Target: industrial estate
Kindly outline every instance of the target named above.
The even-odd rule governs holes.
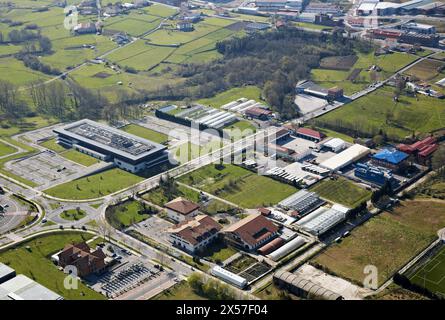
[[[374,0],[242,0],[225,1],[173,0],[95,1],[12,0],[0,3],[0,300],[444,300],[445,289],[445,3],[441,0],[382,1]]]

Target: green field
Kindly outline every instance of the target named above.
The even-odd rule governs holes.
[[[89,176],[77,179],[54,187],[46,190],[45,193],[52,196],[65,199],[71,199],[75,200],[96,198],[104,196],[120,190],[133,185],[143,180],[143,178],[141,177],[117,168],[113,168],[106,171]]]
[[[298,190],[295,187],[279,182],[267,177],[259,175],[250,171],[235,165],[227,164],[221,170],[214,165],[209,165],[199,169],[179,178],[179,181],[200,189],[232,202],[244,208],[253,208],[275,204]]]
[[[86,216],[86,212],[82,210],[71,209],[69,210],[64,210],[60,215],[61,218],[70,221],[76,221],[81,219],[85,217]]]
[[[218,240],[207,246],[204,250],[199,253],[199,256],[210,260],[216,263],[220,263],[223,262],[238,252],[234,247],[228,246],[225,242],[221,240]]]
[[[378,269],[378,284],[382,284],[412,258],[419,253],[437,238],[437,231],[445,226],[445,204],[419,201],[405,201],[392,212],[384,212],[372,218],[352,231],[350,236],[343,239],[341,243],[335,243],[315,257],[312,261],[333,273],[361,284],[365,277],[364,268],[368,265],[375,265]]]
[[[427,289],[431,292],[440,296],[445,297],[445,247],[442,247],[435,255],[420,265],[416,265],[411,269],[406,274],[411,282],[419,286]]]
[[[93,157],[86,154],[80,152],[74,149],[68,149],[58,144],[55,139],[50,139],[40,144],[40,145],[57,153],[61,156],[67,159],[77,163],[84,166],[90,166],[100,162],[99,160]]]
[[[413,55],[401,53],[396,53],[380,56],[374,56],[374,52],[367,54],[357,53],[358,59],[356,63],[348,70],[315,69],[312,70],[312,79],[322,86],[328,88],[336,86],[343,88],[346,95],[350,95],[363,89],[373,82],[384,80],[403,67],[419,58]],[[355,80],[351,81],[347,79],[350,74],[355,69],[361,69],[361,71]],[[366,71],[371,65],[378,65],[383,71],[377,72]]]
[[[314,187],[310,188],[310,190],[316,192],[320,196],[330,201],[344,205],[350,208],[355,208],[363,202],[369,200],[371,196],[371,191],[368,191],[356,185],[352,182],[344,178],[340,177],[334,180],[329,179],[325,179],[321,182],[317,183]]]
[[[398,140],[414,133],[427,133],[445,127],[445,101],[440,99],[420,95],[416,98],[404,95],[400,96],[398,102],[393,100],[394,92],[393,88],[385,86],[334,111],[326,114],[316,120],[316,124],[322,127],[330,127],[332,126],[339,127],[336,131],[345,130],[363,135],[365,133],[371,137],[377,134],[380,129],[384,131],[390,139]]]
[[[51,125],[56,123],[55,119],[50,119],[39,116],[35,116],[33,117],[26,117],[18,121],[13,123],[9,121],[0,121],[0,136],[7,137],[20,133],[33,130]]]
[[[13,153],[17,151],[17,149],[1,141],[0,142],[0,157],[5,156],[9,154]]]
[[[122,128],[121,129],[126,132],[133,134],[142,138],[150,140],[157,143],[163,143],[167,142],[168,138],[168,136],[162,133],[137,125],[133,124],[129,124]]]
[[[211,199],[205,206],[201,204],[200,211],[201,211],[209,215],[214,215],[220,212],[228,212],[234,209],[233,207],[225,203],[215,199]],[[159,188],[155,188],[144,194],[142,198],[158,206],[162,207],[168,202],[173,199],[169,199],[163,190]],[[177,185],[177,194],[174,194],[174,198],[178,197],[182,197],[196,203],[200,203],[200,198],[199,193],[185,186]]]
[[[42,146],[53,151],[58,152],[56,153],[62,152],[68,150],[56,142],[56,141],[55,137],[54,139],[50,139],[40,144]]]
[[[198,103],[216,108],[220,108],[221,106],[230,102],[245,97],[243,98],[252,99],[261,102],[261,89],[255,86],[246,86],[239,88],[234,88],[230,89],[211,98],[204,99],[198,100]]]
[[[50,256],[63,248],[66,244],[73,243],[78,243],[92,238],[93,235],[71,232],[41,236],[23,243],[17,246],[13,249],[9,249],[0,253],[0,262],[4,263],[15,269],[18,274],[23,274],[62,296],[68,300],[103,300],[105,297],[89,288],[79,281],[79,290],[69,290],[64,288],[63,282],[66,275],[55,266],[50,260]]]
[[[206,298],[199,295],[192,289],[188,283],[185,280],[164,291],[151,299],[155,300],[207,300]]]
[[[99,160],[93,157],[73,149],[70,149],[59,154],[65,158],[82,165],[87,167],[96,164],[100,162]]]
[[[150,215],[141,212],[143,208],[141,203],[133,200],[134,201],[128,201],[119,204],[115,206],[111,206],[107,208],[106,215],[108,221],[116,228],[128,227],[136,223],[138,223],[148,218]]]

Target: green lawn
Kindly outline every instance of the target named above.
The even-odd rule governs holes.
[[[140,202],[132,200],[134,201],[127,201],[116,206],[111,206],[107,208],[106,215],[108,221],[115,227],[122,228],[128,227],[136,223],[138,223],[148,218],[150,215],[142,213],[143,208]]]
[[[168,136],[162,133],[134,124],[129,124],[122,128],[121,129],[126,132],[133,134],[142,138],[150,140],[157,143],[163,143],[167,142],[168,138]]]
[[[60,153],[61,156],[84,166],[90,166],[100,162],[99,160],[93,157],[73,149],[71,149]]]
[[[205,250],[199,253],[199,256],[210,260],[214,262],[223,262],[238,252],[237,250],[232,247],[227,245],[223,240],[217,240],[210,245],[205,248]]]
[[[230,102],[244,97],[244,98],[256,100],[257,102],[261,102],[261,89],[255,86],[244,86],[246,87],[234,88],[230,89],[215,96],[211,98],[202,99],[197,101],[198,103],[210,106],[216,108],[220,108],[221,106]]]
[[[179,181],[200,189],[232,202],[244,208],[254,208],[267,205],[275,204],[298,190],[295,187],[285,184],[264,176],[258,175],[250,171],[235,165],[227,164],[222,169],[218,169],[215,165],[208,165],[181,177]]]
[[[17,151],[17,149],[1,141],[0,142],[0,156],[5,156],[9,154],[13,153]]]
[[[233,207],[225,203],[215,199],[211,199],[205,206],[201,206],[200,210],[205,213],[209,215],[214,215],[220,212],[229,212],[233,210]],[[163,207],[166,203],[170,201],[165,193],[161,188],[155,188],[144,194],[142,197],[148,201],[161,207]],[[200,200],[199,193],[185,186],[177,185],[177,192],[173,198],[182,197],[199,204]]]
[[[63,282],[66,275],[58,269],[50,260],[50,256],[63,248],[66,244],[82,242],[92,238],[92,235],[71,232],[41,236],[23,243],[13,249],[9,249],[0,253],[0,262],[4,263],[15,269],[18,274],[23,274],[62,296],[68,300],[103,300],[105,297],[89,288],[79,281],[79,290],[68,290],[64,288]],[[29,246],[29,251],[25,248]]]
[[[328,88],[336,86],[343,88],[346,95],[352,94],[365,88],[371,83],[379,80],[383,80],[387,78],[403,67],[419,58],[414,55],[402,53],[396,53],[379,56],[374,56],[374,52],[368,53],[370,54],[357,53],[358,59],[356,63],[348,70],[314,69],[312,71],[312,79],[322,86]],[[355,69],[361,69],[361,71],[354,81],[351,81],[347,79],[350,74]],[[377,65],[383,70],[379,72],[366,71],[366,70],[373,65]]]
[[[85,217],[86,216],[86,212],[82,210],[71,209],[69,210],[64,210],[60,215],[61,218],[70,221],[76,221],[81,219]]]
[[[45,193],[58,198],[79,200],[82,199],[90,199],[104,196],[120,190],[133,185],[143,180],[144,178],[125,171],[118,168],[114,168],[109,170],[86,177],[74,180],[54,187],[46,190]]]
[[[206,298],[199,295],[194,291],[186,281],[183,281],[166,290],[152,298],[154,300],[207,300]]]
[[[350,208],[354,208],[359,205],[363,202],[369,200],[371,196],[371,191],[366,190],[356,185],[352,182],[344,178],[340,177],[338,179],[332,180],[328,178],[318,183],[313,187],[310,190],[315,192],[323,198],[333,202],[342,204]]]
[[[62,146],[61,145],[57,143],[55,138],[48,140],[40,144],[42,146],[53,151],[58,152],[56,153],[62,152],[68,150]]]
[[[445,226],[445,205],[431,202],[411,201],[405,201],[392,212],[385,212],[374,217],[352,231],[350,236],[343,239],[341,243],[334,244],[314,258],[312,261],[342,277],[349,279],[361,284],[365,276],[364,269],[366,265],[375,265],[378,269],[379,286],[383,283],[404,265],[413,257],[429,245],[437,236],[437,230]]]
[[[365,133],[369,136],[373,136],[378,133],[380,129],[384,131],[390,139],[399,140],[413,133],[427,133],[445,127],[445,100],[438,99],[421,95],[416,98],[404,95],[400,97],[398,103],[393,100],[394,92],[394,88],[385,86],[334,111],[326,114],[315,120],[316,125],[322,127],[335,127],[337,131],[343,131],[358,132],[359,135]]]

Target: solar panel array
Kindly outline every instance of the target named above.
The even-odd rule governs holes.
[[[127,136],[123,134],[119,134],[113,131],[97,126],[95,126],[89,123],[81,123],[80,125],[76,126],[66,129],[68,131],[93,141],[125,152],[132,155],[136,156],[151,150],[155,148],[155,146],[151,144],[145,143]]]

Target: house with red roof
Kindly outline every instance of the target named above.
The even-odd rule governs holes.
[[[100,248],[94,251],[84,242],[76,244],[67,244],[64,248],[58,255],[58,265],[64,268],[67,266],[74,266],[77,270],[77,275],[81,277],[87,276],[93,273],[100,274],[105,270],[106,266],[105,260],[106,256]]]
[[[168,217],[176,222],[181,222],[187,219],[192,218],[198,214],[199,205],[184,198],[179,197],[165,204],[164,206],[166,209]]]

